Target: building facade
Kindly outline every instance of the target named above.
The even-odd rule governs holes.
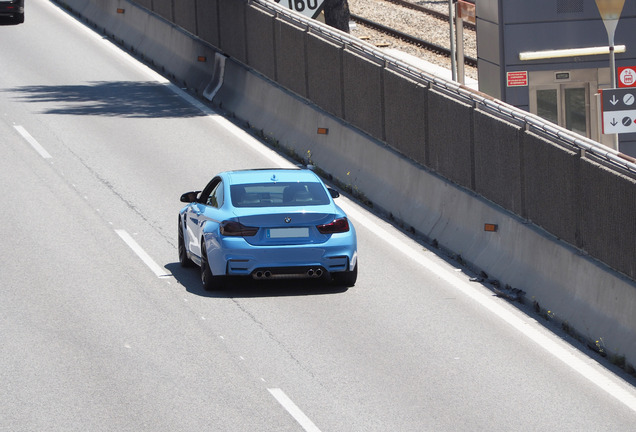
[[[608,34],[596,4],[595,0],[478,0],[476,4],[479,82],[479,89],[483,92],[589,138],[615,148],[628,155],[636,156],[636,133],[621,133],[615,141],[615,135],[604,134],[601,119],[601,101],[599,90],[611,88],[609,54],[583,54],[580,49],[608,47]],[[636,70],[636,1],[626,0],[615,34],[616,68],[624,73],[617,81],[619,87],[633,83],[636,94],[636,76],[632,79],[631,72]],[[619,52],[619,47],[625,45],[625,52]]]

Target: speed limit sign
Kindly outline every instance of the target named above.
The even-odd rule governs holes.
[[[316,18],[320,13],[322,11],[324,0],[273,0],[282,6],[286,7],[303,15],[309,18]]]

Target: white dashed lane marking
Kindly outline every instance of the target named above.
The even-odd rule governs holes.
[[[49,159],[53,157],[51,155],[23,126],[18,125],[14,125],[14,127],[19,134],[38,152],[39,155],[45,159]]]
[[[281,389],[277,388],[270,388],[268,390],[285,409],[301,426],[306,432],[320,432],[320,430]]]
[[[125,230],[116,230],[115,231],[120,237],[150,269],[156,276],[161,278],[173,276],[171,274],[167,273],[165,269],[161,268]]]

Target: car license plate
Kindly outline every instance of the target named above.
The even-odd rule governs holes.
[[[293,228],[273,228],[267,230],[267,238],[273,238],[271,239],[280,238],[305,238],[309,237],[309,227],[295,227]]]

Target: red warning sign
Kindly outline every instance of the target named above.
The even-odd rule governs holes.
[[[512,72],[507,72],[507,86],[509,87],[524,86],[528,86],[528,75],[527,71],[516,71]]]
[[[618,87],[636,87],[636,67],[618,67],[617,70],[619,80]]]

